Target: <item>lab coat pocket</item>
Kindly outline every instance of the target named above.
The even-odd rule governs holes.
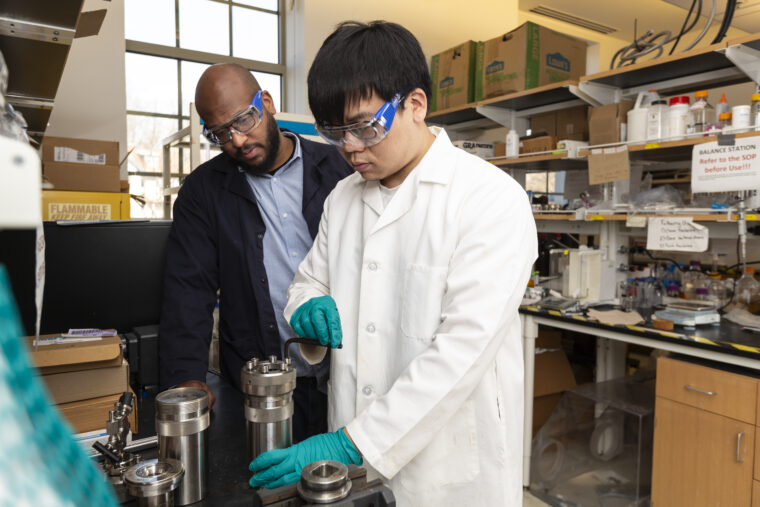
[[[443,487],[457,484],[470,483],[476,479],[480,472],[479,467],[478,438],[474,402],[468,401],[456,412],[445,426],[435,435],[430,443],[404,467],[399,477],[404,488],[412,492],[440,492]]]
[[[403,293],[403,303],[401,313],[401,329],[404,336],[425,342],[430,342],[441,321],[442,302],[446,288],[447,267],[443,267],[412,264],[406,268]]]

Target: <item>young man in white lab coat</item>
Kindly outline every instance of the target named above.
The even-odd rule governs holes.
[[[252,486],[275,487],[298,481],[302,466],[324,458],[362,465],[383,478],[393,491],[399,506],[445,505],[522,506],[523,362],[518,308],[537,252],[537,233],[526,193],[513,179],[494,166],[453,146],[444,130],[425,126],[431,83],[423,51],[412,34],[399,25],[382,22],[364,24],[351,22],[340,25],[319,50],[308,76],[310,106],[322,137],[336,145],[357,173],[341,181],[327,199],[316,241],[298,270],[290,288],[285,314],[296,332],[337,348],[331,351],[331,379],[328,385],[328,424],[334,432],[315,436],[288,449],[266,452],[251,463]]]

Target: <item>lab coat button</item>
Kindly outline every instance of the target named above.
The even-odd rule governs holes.
[[[368,326],[367,324],[366,331],[369,333],[374,333],[375,331],[375,327],[373,324],[369,324]]]
[[[365,386],[362,390],[363,394],[367,396],[368,396],[372,395],[373,391],[373,390],[372,386]]]
[[[371,271],[376,271],[377,269],[377,264],[373,262],[368,265],[368,269]]]

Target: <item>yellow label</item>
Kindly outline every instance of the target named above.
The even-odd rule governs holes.
[[[646,329],[638,326],[632,325],[626,325],[626,329],[627,327],[628,329],[640,332],[645,332],[648,330]]]
[[[540,310],[536,307],[532,306],[527,306],[524,308],[530,311],[537,312]]]
[[[52,221],[65,220],[87,221],[90,220],[111,220],[111,204],[87,203],[48,203],[48,219]]]
[[[551,315],[557,316],[561,316],[561,312],[554,310],[550,310],[547,312]]]
[[[644,148],[647,149],[653,149],[658,148],[660,147],[659,143],[647,143]]]
[[[750,352],[758,353],[760,351],[757,347],[753,347],[739,344],[730,343],[730,345],[739,350]]]
[[[578,315],[573,315],[572,318],[578,320],[582,321],[586,321],[586,318],[582,316]]]
[[[757,215],[755,214],[745,214],[746,220],[755,221],[757,220]]]
[[[659,335],[666,337],[678,339],[682,337],[678,334],[662,331],[657,331]]]
[[[602,215],[591,215],[587,218],[590,220],[603,220],[606,218]]]
[[[691,338],[698,342],[711,345],[717,345],[716,343],[706,338],[698,336],[692,335],[690,335],[690,339]]]

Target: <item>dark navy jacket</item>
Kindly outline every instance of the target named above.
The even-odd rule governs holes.
[[[189,380],[205,381],[213,322],[212,313],[219,292],[220,313],[219,330],[220,369],[227,379],[240,389],[240,371],[244,362],[253,357],[282,356],[280,339],[271,301],[263,259],[262,239],[266,231],[254,195],[244,174],[238,170],[237,162],[223,153],[200,166],[185,179],[174,205],[174,220],[168,241],[159,342],[160,379],[161,389]],[[352,173],[352,169],[334,147],[300,138],[303,158],[303,196],[302,211],[313,239],[316,235],[324,201],[340,179]]]

